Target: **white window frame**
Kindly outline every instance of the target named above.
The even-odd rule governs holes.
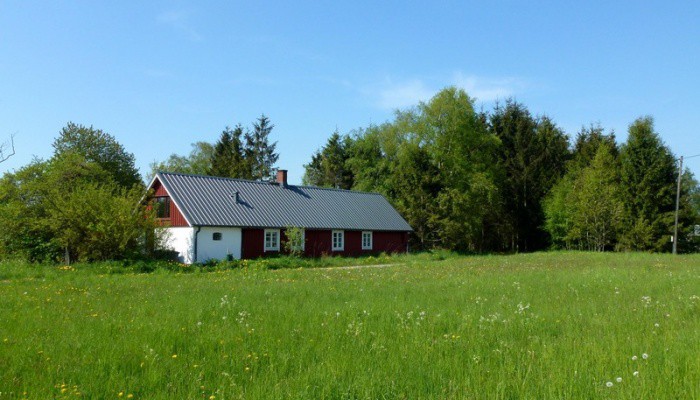
[[[332,251],[344,251],[344,231],[342,230],[333,230],[331,240],[332,238]],[[340,240],[340,245],[336,247],[336,239],[335,241],[336,234],[339,234]]]
[[[264,244],[264,251],[266,252],[271,251],[275,251],[279,252],[280,250],[280,229],[265,229],[263,238]],[[275,246],[268,246],[268,242],[267,237],[268,237],[268,233],[276,235],[276,237]]]
[[[372,250],[373,246],[373,232],[371,231],[362,231],[361,236],[361,249],[364,250]],[[369,238],[369,244],[367,245],[365,244],[365,240],[366,234]]]

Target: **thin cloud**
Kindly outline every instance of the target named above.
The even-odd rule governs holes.
[[[379,91],[377,105],[382,108],[391,109],[406,108],[417,104],[421,101],[425,101],[432,97],[438,91],[430,88],[421,80],[412,80],[404,83],[390,85]]]
[[[465,90],[469,96],[475,98],[480,102],[490,102],[514,96],[518,92],[522,91],[525,85],[520,79],[508,77],[504,78],[486,78],[473,75],[464,75],[461,73],[456,73],[453,79],[453,85]]]
[[[156,16],[156,21],[161,24],[166,25],[186,35],[190,40],[199,41],[203,39],[202,35],[196,31],[190,22],[191,13],[183,10],[169,10],[161,13]]]
[[[429,84],[422,80],[415,79],[399,83],[387,83],[379,90],[373,91],[377,106],[384,109],[400,109],[416,105],[420,102],[430,100],[438,91],[447,86],[454,86],[464,90],[471,97],[481,103],[494,101],[513,96],[523,91],[526,86],[522,80],[510,77],[496,78],[490,78],[468,75],[458,72],[450,79],[445,80],[443,85],[435,84]]]

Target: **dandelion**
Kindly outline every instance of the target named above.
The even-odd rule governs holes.
[[[118,397],[122,397],[124,393],[123,392],[119,392],[118,395]]]
[[[611,387],[613,386],[613,382],[609,381],[606,383],[606,387]]]
[[[209,400],[214,400],[216,398],[215,395],[211,395],[209,398]]]
[[[633,374],[634,377],[638,377],[639,375],[639,371],[634,371]]]
[[[133,394],[131,394],[131,393],[127,395],[127,399],[130,399],[134,397]]]
[[[622,377],[617,377],[616,380],[617,383],[621,383],[622,381]]]
[[[174,359],[176,359],[178,357],[177,354],[173,354],[172,357]]]
[[[642,356],[643,359],[645,360],[649,358],[649,355],[647,353],[643,353]]]

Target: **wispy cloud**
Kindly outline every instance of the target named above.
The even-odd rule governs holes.
[[[421,101],[425,101],[432,97],[438,91],[429,87],[421,80],[412,80],[406,82],[395,84],[390,84],[386,86],[378,92],[378,99],[377,103],[379,107],[389,109],[405,108],[416,104]]]
[[[186,35],[190,40],[199,41],[203,39],[203,37],[192,25],[191,20],[191,12],[183,10],[169,10],[160,13],[156,17],[157,22],[170,27]]]
[[[498,78],[492,78],[480,77],[473,75],[465,75],[460,72],[454,74],[452,85],[464,89],[470,97],[476,98],[480,102],[489,102],[513,96],[518,92],[524,90],[525,86],[524,82],[519,79],[510,77]]]
[[[527,85],[522,79],[510,77],[493,78],[465,74],[457,71],[451,78],[442,80],[442,84],[437,80],[432,80],[428,83],[420,79],[414,79],[396,83],[388,80],[383,84],[378,85],[379,89],[364,91],[375,97],[376,105],[381,108],[388,109],[400,109],[415,105],[422,101],[427,101],[445,86],[455,86],[462,89],[479,103],[489,102],[513,96],[524,91]]]

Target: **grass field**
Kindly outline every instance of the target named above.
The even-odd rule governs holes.
[[[399,258],[403,265],[380,268],[271,270],[250,268],[204,273],[104,274],[84,268],[30,267],[15,263],[0,264],[0,399],[21,398],[227,399],[232,398],[358,399],[483,398],[608,398],[653,399],[700,398],[700,256],[632,254],[542,253],[525,255],[454,257],[443,260],[427,255]]]

